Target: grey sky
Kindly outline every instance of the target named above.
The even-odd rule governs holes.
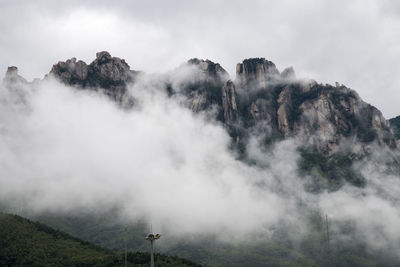
[[[7,65],[17,65],[22,75],[29,79],[44,76],[55,62],[75,56],[90,63],[98,50],[109,50],[112,55],[125,58],[133,69],[155,72],[165,71],[176,67],[181,63],[192,57],[207,58],[221,64],[234,79],[235,64],[247,57],[264,57],[275,62],[280,69],[292,65],[299,76],[330,83],[337,81],[357,90],[363,99],[379,108],[387,118],[400,114],[398,100],[400,84],[400,4],[394,0],[346,0],[329,1],[317,0],[243,1],[155,1],[57,1],[10,1],[0,0],[0,9],[2,13],[0,20],[0,71],[5,72]]]

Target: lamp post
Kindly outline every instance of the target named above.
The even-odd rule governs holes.
[[[153,233],[149,234],[146,238],[146,240],[149,240],[151,245],[151,252],[150,250],[151,258],[151,267],[154,267],[154,250],[153,245],[154,241],[160,238],[162,236],[159,234],[151,234]]]

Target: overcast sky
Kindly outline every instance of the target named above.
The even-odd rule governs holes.
[[[4,73],[9,65],[18,65],[21,75],[30,80],[36,77],[42,78],[57,61],[73,57],[89,62],[93,60],[97,51],[108,50],[114,56],[125,58],[132,69],[150,72],[161,72],[174,68],[191,57],[206,58],[219,63],[235,78],[235,64],[248,57],[264,57],[276,63],[279,69],[293,65],[298,76],[330,83],[337,81],[357,90],[363,99],[379,108],[387,119],[400,114],[399,95],[400,97],[400,0],[338,0],[334,1],[312,0],[247,1],[185,0],[117,1],[10,1],[0,0],[0,71]]]

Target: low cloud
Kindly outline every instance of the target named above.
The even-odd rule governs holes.
[[[33,86],[26,86],[19,88],[24,92],[24,101],[18,101],[15,91],[2,87],[0,93],[0,202],[25,212],[43,213],[48,211],[59,213],[81,211],[100,212],[115,208],[123,218],[132,222],[141,219],[151,222],[156,227],[178,236],[184,233],[215,233],[221,231],[240,237],[258,230],[270,234],[283,221],[293,226],[300,232],[307,228],[305,220],[307,213],[314,210],[328,215],[332,223],[351,221],[355,224],[361,239],[376,247],[398,247],[400,237],[396,230],[400,222],[398,204],[400,192],[400,181],[397,176],[383,175],[371,167],[363,169],[368,184],[363,188],[346,186],[336,192],[316,194],[305,191],[304,186],[308,178],[298,176],[297,163],[299,156],[295,142],[290,139],[276,143],[267,150],[261,149],[261,136],[251,137],[248,146],[248,157],[257,165],[249,165],[237,159],[230,148],[230,138],[223,126],[202,113],[195,114],[181,104],[181,99],[167,95],[163,82],[157,80],[155,76],[143,76],[128,89],[138,104],[131,110],[121,109],[107,97],[93,91],[72,88],[49,79]],[[176,78],[178,84],[184,80]]]

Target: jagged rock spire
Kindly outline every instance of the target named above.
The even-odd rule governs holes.
[[[229,79],[229,76],[225,69],[219,64],[213,62],[209,60],[204,60],[196,58],[192,58],[187,62],[188,64],[198,66],[198,68],[202,71],[204,75],[203,80],[213,80],[225,82]]]
[[[224,117],[224,122],[227,124],[232,124],[236,122],[238,118],[238,110],[236,100],[237,96],[234,83],[229,80],[224,83],[224,84],[221,90],[222,100],[223,113]]]
[[[96,53],[96,59],[88,65],[84,62],[75,58],[68,59],[65,62],[61,61],[54,65],[50,73],[50,75],[68,85],[73,85],[82,88],[98,88],[103,89],[104,93],[114,99],[121,103],[127,102],[127,83],[132,82],[138,73],[139,72],[130,70],[130,66],[124,60],[117,57],[112,57],[109,52],[105,51]]]
[[[281,72],[280,77],[283,79],[292,80],[296,78],[295,72],[293,67],[289,67],[287,68],[286,68]]]
[[[130,67],[124,60],[117,57],[112,57],[107,51],[104,51],[96,53],[96,59],[89,65],[90,67],[89,71],[91,75],[96,75],[100,79],[108,79],[116,83],[121,83],[128,82],[130,74]]]
[[[18,68],[15,66],[9,66],[7,69],[6,74],[3,80],[3,83],[9,84],[22,83],[27,83],[27,82],[23,77],[18,74]]]
[[[236,84],[243,86],[255,86],[261,88],[266,87],[268,81],[271,81],[279,76],[279,72],[274,63],[263,58],[252,58],[248,59],[244,59],[242,63],[238,63],[236,67]]]
[[[60,61],[51,68],[50,75],[51,75],[57,78],[64,83],[68,85],[73,85],[78,84],[83,85],[87,79],[88,73],[88,65],[84,62],[80,60],[78,62],[75,58],[71,58],[64,62]]]

